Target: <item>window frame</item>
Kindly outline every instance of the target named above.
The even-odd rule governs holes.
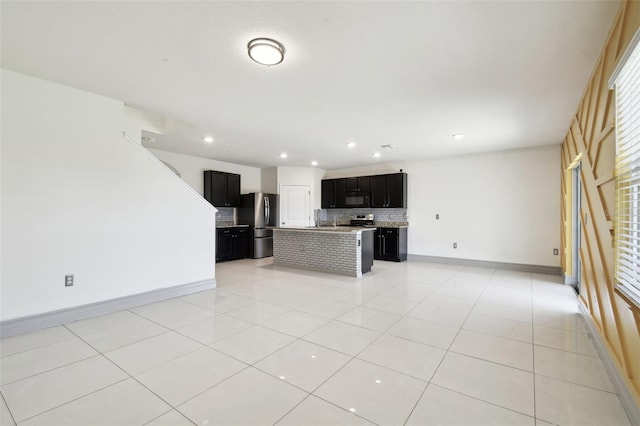
[[[615,192],[616,204],[614,249],[615,253],[614,291],[636,310],[640,312],[640,165],[636,164],[628,171],[628,161],[635,162],[640,160],[640,126],[633,127],[630,135],[626,134],[624,140],[620,140],[621,130],[619,124],[619,89],[616,84],[621,76],[625,76],[628,66],[633,66],[634,75],[632,77],[634,84],[633,89],[640,91],[640,28],[635,34],[609,80],[609,89],[615,89],[616,142],[615,175],[616,187]],[[637,110],[640,117],[640,93],[631,93],[636,103],[632,103],[625,100],[626,105],[633,105],[632,110]],[[625,246],[624,253],[626,260],[622,262],[620,238],[624,238]],[[626,150],[622,157],[619,149],[624,146]],[[622,97],[627,97],[630,93],[624,93]],[[627,220],[622,228],[623,218]],[[628,138],[632,138],[629,146]],[[632,118],[637,116],[629,114]],[[620,233],[623,228],[624,234]]]

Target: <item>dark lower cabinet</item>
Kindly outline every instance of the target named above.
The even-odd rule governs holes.
[[[407,228],[377,228],[374,237],[374,259],[400,262],[407,260]]]
[[[363,273],[370,272],[372,268],[374,259],[374,248],[375,250],[374,237],[375,231],[363,231],[361,241],[361,272]]]
[[[216,262],[220,262],[230,260],[242,259],[247,257],[248,241],[247,237],[248,227],[240,227],[238,228],[222,228],[217,230],[216,257]]]

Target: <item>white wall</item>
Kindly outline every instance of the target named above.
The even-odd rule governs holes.
[[[402,168],[408,175],[409,254],[549,266],[560,266],[560,257],[553,255],[553,249],[560,247],[560,146],[505,151],[424,161],[420,161],[327,171],[325,178],[397,172]],[[455,241],[458,245],[458,249],[452,249]],[[436,214],[441,215],[439,220],[434,219]]]
[[[278,175],[278,167],[272,167],[270,168],[265,168],[261,169],[261,180],[262,192],[269,193],[278,193],[278,181],[277,183]]]
[[[327,170],[322,179],[328,179],[370,175],[383,174],[399,173],[401,169],[406,173],[406,162],[399,163],[380,163],[367,166],[363,166],[339,169]]]
[[[200,194],[203,195],[203,170],[213,170],[231,173],[241,174],[241,193],[260,192],[262,187],[261,182],[261,169],[259,168],[241,165],[204,158],[174,153],[153,149],[148,150],[159,159],[165,161],[175,168],[180,172],[182,179]]]
[[[320,169],[313,167],[277,167],[277,178],[278,190],[281,185],[310,185],[311,198],[310,196],[311,204],[310,208],[312,214],[314,209],[321,209],[321,180],[325,173],[325,169]]]
[[[123,138],[120,134],[125,127],[124,106],[121,102],[2,69],[1,76],[2,91],[1,130],[2,151],[1,164],[1,321],[110,299],[172,286],[215,278],[215,210],[187,188],[138,145]],[[75,287],[64,288],[64,274],[75,274]]]
[[[161,116],[144,111],[125,105],[124,108],[124,131],[132,138],[141,144],[142,130],[160,134],[164,133],[164,121]]]

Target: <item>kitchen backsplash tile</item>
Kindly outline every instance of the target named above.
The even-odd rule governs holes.
[[[376,226],[408,226],[408,220],[406,216],[408,210],[396,208],[390,209],[368,208],[361,209],[320,209],[316,211],[320,222],[319,225],[326,225],[330,226],[334,224],[334,219],[337,225],[349,223],[351,215],[374,213]],[[216,222],[217,226],[231,226],[237,224],[237,208],[225,207],[218,207],[218,211],[216,214]]]
[[[229,207],[218,207],[218,211],[216,214],[216,222],[217,226],[229,226],[237,224],[237,209]]]
[[[349,223],[351,215],[366,214],[373,213],[376,225],[385,226],[408,226],[407,209],[394,208],[390,209],[370,208],[351,208],[349,209],[322,209],[318,211],[320,225],[333,225],[334,223],[338,225]]]

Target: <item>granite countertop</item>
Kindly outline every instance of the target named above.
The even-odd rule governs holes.
[[[325,232],[348,233],[355,233],[363,231],[375,231],[376,227],[367,228],[363,227],[339,226],[321,226],[317,227],[313,226],[306,227],[275,227],[272,229],[279,231],[294,231],[317,232]]]
[[[232,228],[245,227],[249,227],[249,225],[245,225],[241,224],[242,225],[224,224],[219,224],[215,227],[219,229],[226,228]]]
[[[368,225],[364,227],[367,228],[408,228],[409,223],[405,221],[401,222],[385,221],[377,221],[372,225]],[[333,223],[330,221],[322,221],[322,227],[333,227]],[[338,223],[338,226],[344,227],[349,223]]]
[[[375,226],[377,227],[396,228],[408,228],[409,225],[408,222],[393,222],[389,221],[385,222],[381,221],[379,222],[375,222]]]

